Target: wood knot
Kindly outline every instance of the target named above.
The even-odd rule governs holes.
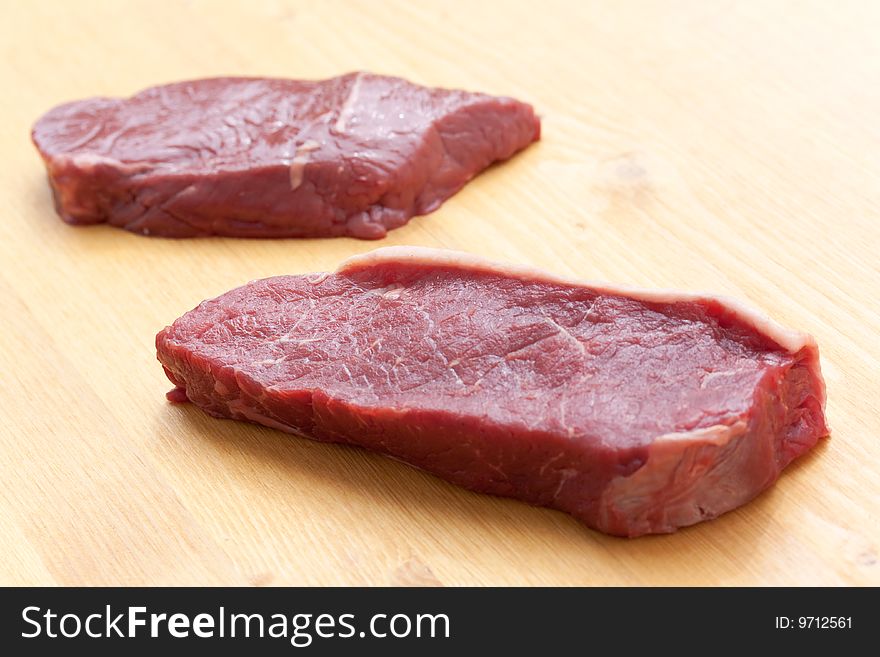
[[[397,567],[391,574],[389,583],[393,586],[426,587],[439,587],[443,585],[436,577],[428,565],[423,562],[417,557],[412,557]]]

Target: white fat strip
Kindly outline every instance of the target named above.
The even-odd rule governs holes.
[[[399,299],[405,290],[406,288],[402,285],[398,283],[393,283],[387,286],[368,290],[369,294],[375,294],[387,299],[392,300]]]
[[[152,169],[153,165],[142,163],[128,164],[113,158],[104,156],[90,152],[80,152],[82,153],[62,154],[49,158],[50,166],[54,167],[71,166],[90,172],[94,170],[97,166],[107,166],[127,175],[132,175]]]
[[[309,314],[315,307],[316,304],[314,299],[310,298],[309,300],[310,310],[301,314],[297,320],[286,332],[271,340],[271,342],[276,343],[301,342],[307,341],[304,339],[296,339],[291,337],[300,324]],[[320,338],[315,338],[308,341],[315,341]]]
[[[712,372],[706,375],[701,382],[700,387],[701,389],[705,389],[713,380],[726,377],[733,376],[736,372],[728,371],[721,371],[717,372]]]
[[[234,399],[227,402],[227,406],[231,415],[240,419],[245,419],[278,430],[295,435],[308,438],[308,436],[295,427],[291,426],[269,417],[250,407],[242,399]]]
[[[746,432],[747,424],[742,420],[738,420],[730,425],[713,425],[708,427],[687,431],[668,433],[657,436],[655,443],[668,443],[686,446],[695,442],[701,442],[717,446],[724,445],[734,438]]]
[[[302,184],[304,177],[305,167],[309,160],[310,153],[320,148],[320,144],[312,140],[308,140],[301,145],[295,148],[295,154],[289,166],[291,191],[295,190]]]
[[[564,486],[573,478],[578,474],[578,470],[567,468],[559,470],[560,476],[559,481],[553,495],[553,501],[557,500]]]
[[[564,327],[549,317],[544,316],[544,321],[558,330],[557,335],[563,336],[566,340],[570,342],[579,350],[581,354],[586,354],[586,350],[583,344],[571,333]]]
[[[304,344],[321,341],[324,338],[303,338],[301,339],[293,338],[288,335],[285,335],[278,338],[276,342],[280,344],[292,343],[297,344]]]
[[[552,457],[542,465],[538,472],[539,476],[543,476],[546,469],[565,455],[561,453]]]
[[[254,365],[273,366],[277,365],[283,362],[287,359],[286,355],[280,357],[272,359],[265,359],[260,361],[256,361],[253,363]]]
[[[362,74],[358,73],[355,78],[349,93],[343,105],[334,127],[337,132],[344,132],[346,128],[346,124],[358,95],[360,89],[362,78]]]
[[[103,126],[102,122],[96,122],[90,129],[77,140],[67,145],[66,148],[69,151],[73,151],[86,145],[94,139],[100,132]]]
[[[381,347],[381,338],[377,338],[370,343],[366,349],[364,349],[362,353],[365,354],[372,351],[377,347]]]

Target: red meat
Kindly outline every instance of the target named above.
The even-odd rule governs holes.
[[[395,246],[348,260],[335,273],[277,277],[256,281],[200,304],[157,335],[158,356],[181,399],[186,398],[211,415],[255,422],[320,441],[350,443],[383,452],[473,490],[512,497],[565,511],[606,533],[628,536],[673,531],[741,506],[773,483],[784,467],[828,433],[824,417],[824,389],[816,344],[809,335],[787,330],[732,300],[675,292],[651,292],[576,282],[529,269],[497,265],[464,254]]]
[[[109,223],[141,234],[175,237],[218,235],[245,237],[302,237],[347,236],[369,239],[380,238],[415,215],[430,213],[488,165],[508,158],[540,137],[540,122],[529,105],[510,99],[469,92],[425,88],[397,78],[358,73],[318,82],[275,79],[221,78],[191,81],[150,88],[128,99],[97,98],[65,104],[48,112],[35,124],[32,137],[46,164],[58,212],[67,223],[79,224]]]

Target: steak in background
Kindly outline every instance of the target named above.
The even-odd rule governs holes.
[[[31,136],[45,162],[58,213],[70,224],[106,223],[146,235],[177,237],[217,235],[240,237],[313,237],[348,236],[373,240],[406,223],[413,216],[431,212],[489,164],[508,158],[540,137],[540,122],[529,105],[508,98],[424,87],[393,77],[354,73],[323,81],[246,78],[205,79],[152,87],[128,99],[97,98],[70,103],[54,108],[36,122]]]
[[[576,282],[531,269],[494,264],[465,254],[418,248],[390,247],[348,260],[336,272],[271,278],[252,282],[199,305],[157,335],[158,357],[176,388],[168,399],[190,401],[212,416],[251,421],[316,440],[358,445],[393,456],[467,488],[560,509],[603,532],[626,536],[668,532],[717,516],[749,501],[776,480],[782,469],[828,433],[824,415],[825,396],[817,346],[809,335],[789,330],[730,299],[684,293],[639,290]]]

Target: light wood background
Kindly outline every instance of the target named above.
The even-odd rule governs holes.
[[[880,584],[880,420],[878,410],[880,303],[880,5],[874,2],[686,2],[316,1],[58,2],[4,0],[0,25],[0,346],[0,584],[405,584],[588,585],[597,584]],[[594,533],[560,513],[466,492],[406,466],[356,449],[316,444],[256,426],[210,419],[192,407],[173,407],[163,400],[169,385],[154,357],[154,334],[196,303],[253,278],[331,269],[343,258],[381,245],[355,240],[262,241],[148,239],[105,227],[72,229],[55,217],[40,160],[28,140],[31,123],[54,104],[90,95],[128,95],[154,83],[226,73],[319,78],[357,69],[402,75],[418,82],[512,95],[533,103],[543,116],[544,140],[516,158],[483,174],[437,212],[393,232],[382,243],[450,247],[584,277],[638,285],[700,289],[737,296],[818,337],[827,381],[832,438],[790,468],[775,487],[745,508],[675,535],[626,541]]]

